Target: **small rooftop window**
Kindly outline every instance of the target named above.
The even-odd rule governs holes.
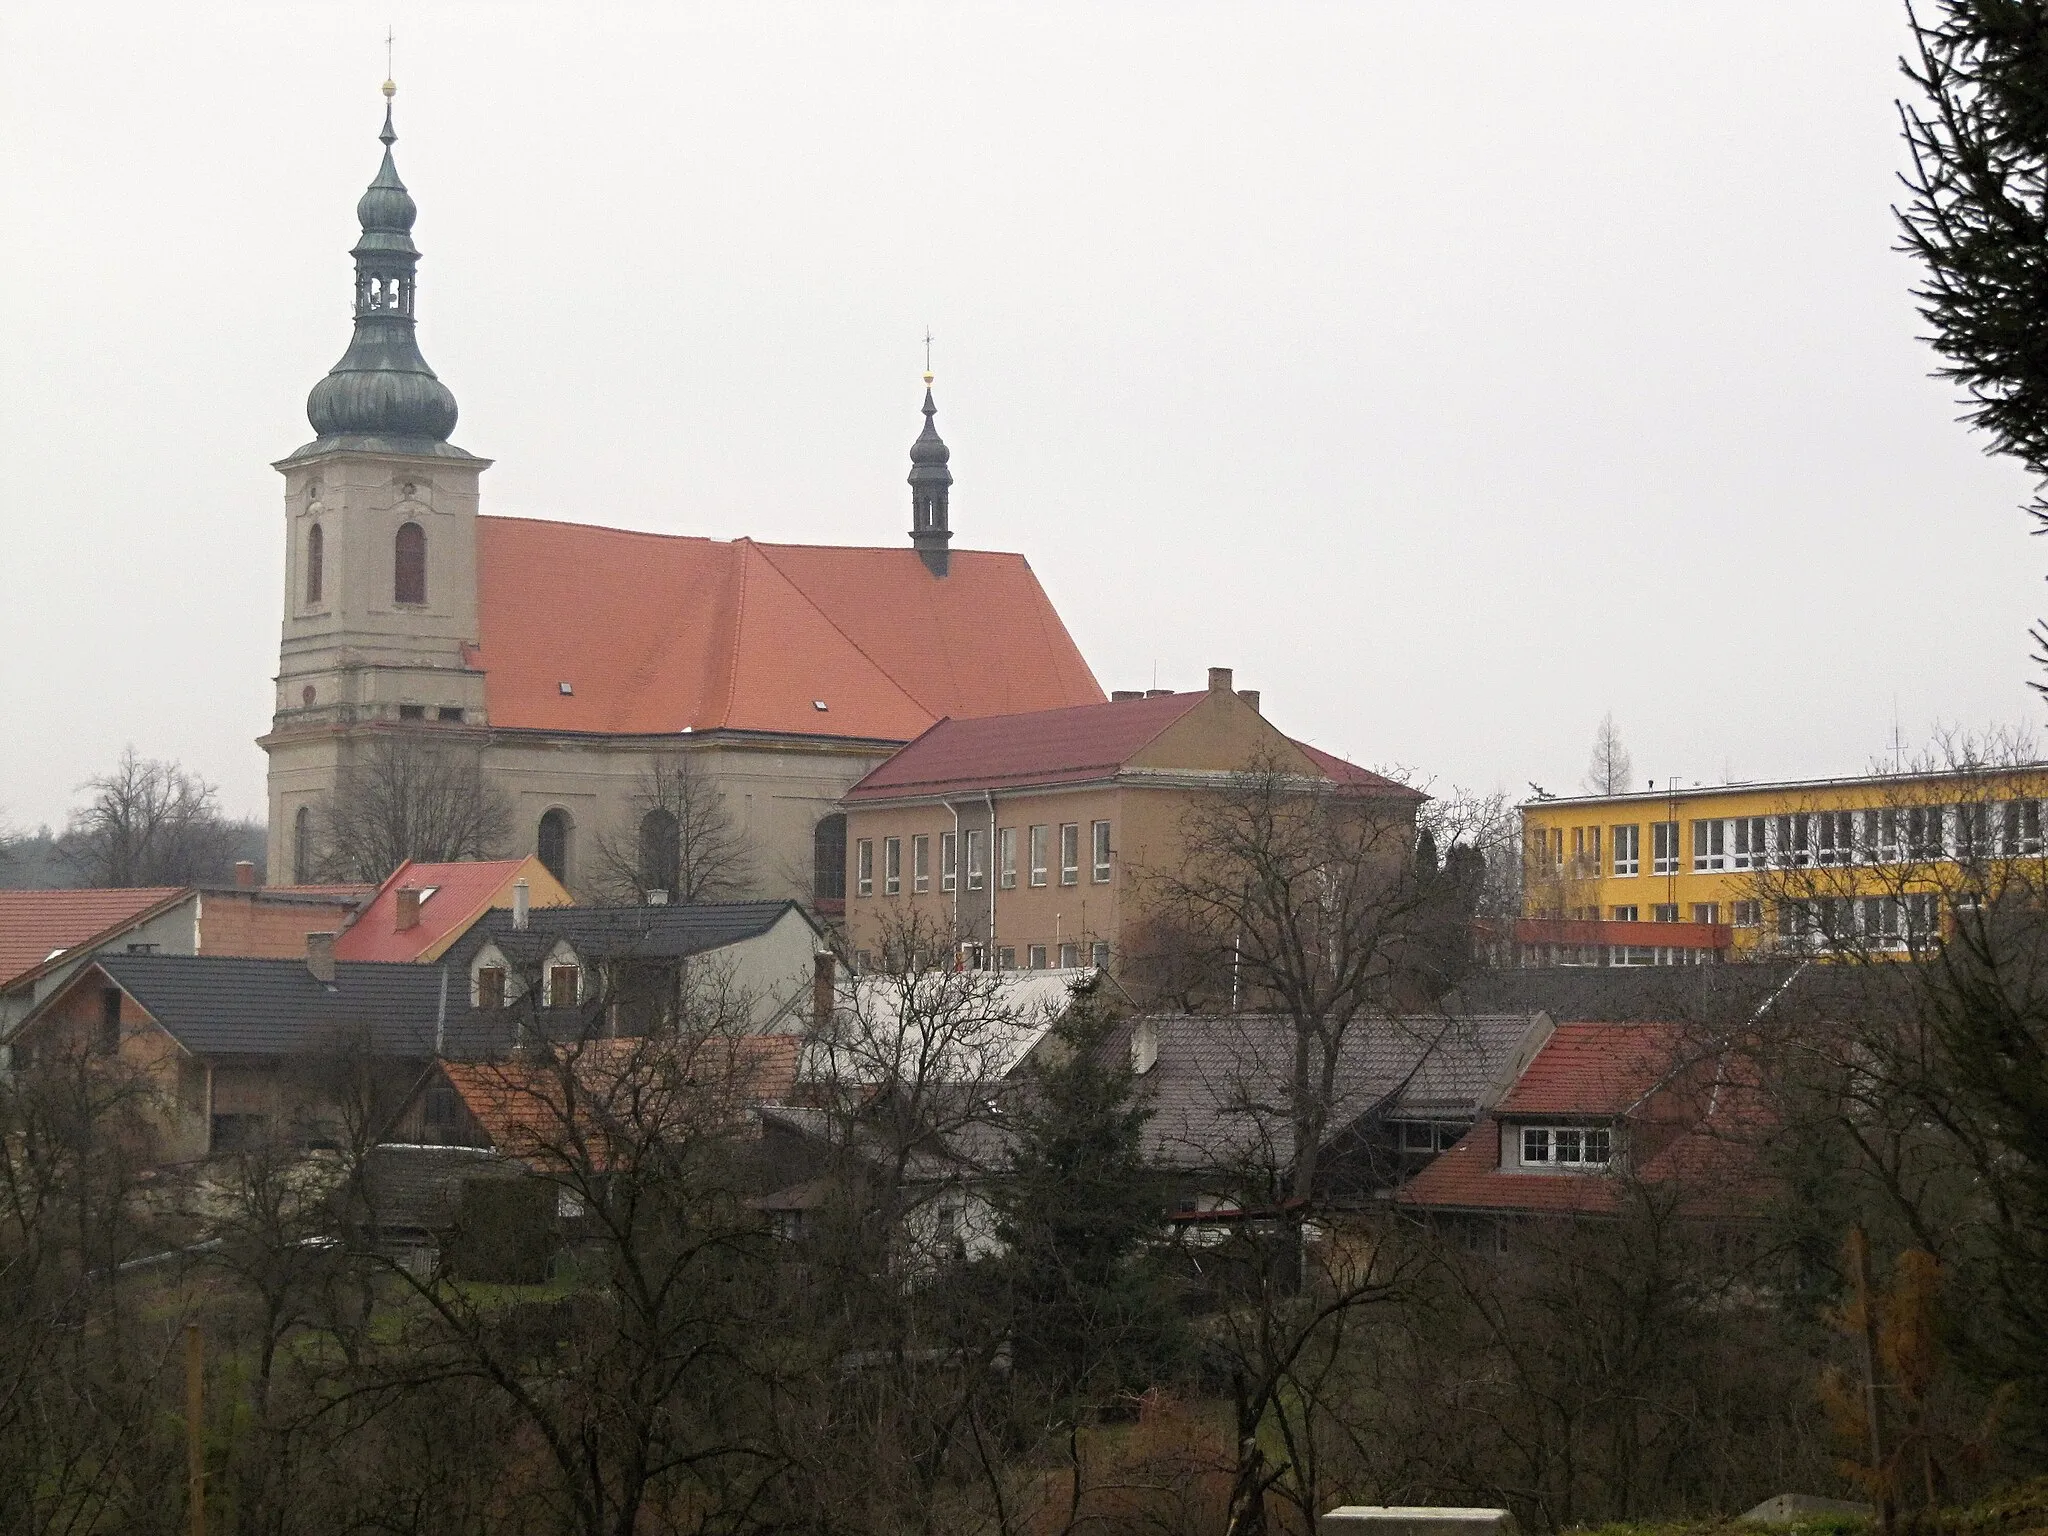
[[[569,696],[573,695],[573,686],[571,682],[567,681],[563,681],[558,684],[560,694],[564,696]]]
[[[821,712],[827,711],[829,707],[826,701],[819,699],[812,700],[814,710]]]

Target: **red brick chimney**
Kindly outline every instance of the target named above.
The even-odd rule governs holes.
[[[396,906],[395,929],[400,932],[410,931],[419,925],[420,918],[421,892],[414,887],[402,887],[396,893]]]
[[[257,872],[255,862],[245,859],[234,862],[234,884],[237,889],[249,890],[257,888]]]

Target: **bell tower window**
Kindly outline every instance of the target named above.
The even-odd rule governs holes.
[[[424,604],[427,600],[427,556],[424,530],[416,523],[408,522],[399,528],[395,542],[394,600],[399,603]]]
[[[537,854],[544,867],[559,881],[567,883],[571,824],[568,813],[560,808],[552,808],[540,818],[537,831]]]
[[[305,562],[304,602],[307,607],[319,606],[323,596],[324,535],[320,525],[316,523],[309,528],[306,541]]]

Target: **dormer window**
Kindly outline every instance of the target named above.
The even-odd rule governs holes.
[[[1521,1130],[1521,1165],[1528,1168],[1547,1169],[1605,1168],[1612,1160],[1612,1131],[1607,1126],[1524,1126]]]
[[[576,1007],[579,997],[580,967],[573,963],[561,964],[549,964],[547,971],[547,1007],[557,1009]]]

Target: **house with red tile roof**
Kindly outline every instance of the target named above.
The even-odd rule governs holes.
[[[537,855],[570,891],[595,892],[601,840],[627,849],[660,824],[641,790],[652,768],[689,757],[718,792],[753,852],[747,896],[839,899],[839,794],[936,721],[1092,704],[1104,696],[1028,561],[1021,554],[952,549],[949,460],[927,376],[922,431],[911,449],[911,539],[899,547],[802,546],[613,528],[566,520],[480,516],[480,477],[490,462],[451,444],[457,404],[419,352],[411,228],[417,209],[387,148],[379,175],[360,203],[353,343],[307,401],[315,438],[274,465],[285,478],[283,633],[269,733],[269,864],[310,878],[321,811],[377,740],[395,738],[481,754],[487,778],[511,803],[509,853]]]
[[[243,866],[248,882],[231,887],[181,887],[0,890],[0,1041],[96,954],[104,952],[188,955],[205,954],[251,958],[290,957],[304,953],[307,933],[338,930],[369,894],[367,888],[350,886],[262,887],[255,885],[253,866]]]
[[[1684,1214],[1702,1219],[1735,1220],[1754,1213],[1771,1189],[1757,1150],[1764,1119],[1752,1067],[1728,1041],[1675,1023],[1561,1023],[1512,1086],[1470,1132],[1395,1193],[1397,1203],[1415,1212],[1453,1218],[1613,1217],[1638,1192],[1669,1202]]]
[[[1247,769],[1266,764],[1374,802],[1411,829],[1423,794],[1292,739],[1261,715],[1257,692],[1235,690],[1230,668],[1212,668],[1204,691],[1122,693],[1105,703],[938,722],[847,790],[846,930],[855,953],[878,965],[906,934],[958,948],[964,965],[1033,969],[1111,966],[1144,916],[1137,876],[1178,863],[1186,814]]]
[[[495,861],[425,862],[407,860],[388,877],[334,942],[337,960],[430,963],[439,959],[492,910],[514,910],[523,899],[529,909],[570,905],[573,898],[535,856]]]

